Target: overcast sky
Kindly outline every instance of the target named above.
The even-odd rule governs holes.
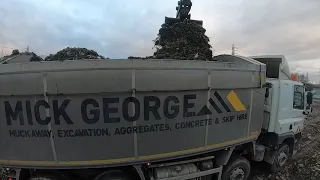
[[[68,46],[77,47],[84,47],[95,50],[100,54],[112,58],[126,58],[131,55],[136,56],[143,56],[152,55],[153,40],[156,36],[165,16],[175,16],[175,8],[178,0],[0,0],[0,46],[23,49],[29,45],[31,50],[40,55],[48,55]],[[282,54],[286,56],[293,71],[308,72],[310,79],[314,82],[319,82],[320,56],[320,0],[193,0],[192,15],[193,19],[203,20],[215,54],[230,53],[232,44],[237,47],[236,52],[241,55]],[[12,49],[0,48],[5,53],[9,53]]]

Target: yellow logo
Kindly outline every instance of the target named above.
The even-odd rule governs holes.
[[[228,94],[227,98],[228,100],[235,110],[239,112],[239,111],[243,111],[247,109],[245,107],[234,91],[233,90]]]

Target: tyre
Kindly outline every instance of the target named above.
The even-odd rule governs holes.
[[[249,177],[251,168],[250,163],[247,159],[241,156],[237,156],[232,158],[231,158],[228,163],[223,169],[224,169],[222,175],[222,180],[247,180]]]
[[[112,170],[110,171],[106,171],[102,173],[94,179],[97,180],[132,180],[125,172],[118,170]]]
[[[285,144],[282,144],[280,148],[277,151],[273,152],[277,154],[275,154],[275,158],[273,164],[270,164],[270,171],[273,173],[280,171],[283,167],[285,167],[288,160],[290,156],[289,151],[290,153],[289,145]]]
[[[68,180],[70,179],[65,176],[61,174],[52,172],[37,172],[37,173],[28,179],[31,180]]]

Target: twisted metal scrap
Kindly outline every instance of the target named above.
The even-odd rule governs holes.
[[[59,51],[54,55],[50,54],[47,58],[46,56],[45,61],[57,61],[70,60],[89,59],[105,59],[104,57],[100,55],[96,52],[92,50],[89,50],[85,48],[71,48],[69,47]]]
[[[155,58],[160,59],[171,59],[194,60],[212,60],[212,53],[211,46],[209,43],[209,38],[205,34],[206,30],[201,26],[194,23],[189,20],[184,20],[183,22],[179,22],[172,25],[163,24],[159,31],[158,37],[154,40],[156,49],[156,51],[154,54]]]

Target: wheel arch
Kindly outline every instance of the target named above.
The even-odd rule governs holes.
[[[251,141],[253,142],[248,142],[244,144],[239,145],[228,148],[214,152],[215,160],[217,165],[227,165],[231,158],[235,156],[240,156],[244,155],[245,156],[249,154],[251,155],[255,155],[255,141]]]
[[[19,180],[23,180],[28,179],[30,178],[32,174],[32,170],[28,169],[20,169],[19,176]]]
[[[107,170],[103,172],[96,177],[95,178],[94,180],[103,180],[107,179],[114,180],[120,180],[118,179],[125,180],[131,180],[130,176],[124,171],[120,170]]]
[[[238,169],[240,166],[243,172],[244,173],[241,173],[244,179],[248,179],[250,174],[251,168],[250,162],[244,157],[240,155],[234,154],[236,155],[232,155],[232,158],[231,156],[230,160],[224,168],[221,179],[224,180],[232,179],[229,177],[232,176],[234,177],[235,176],[229,173],[235,170],[234,168],[238,166]],[[236,176],[240,175],[239,174],[239,173],[235,175]]]
[[[30,174],[30,179],[31,179],[35,177],[48,177],[52,179],[53,179],[69,180],[70,179],[68,175],[59,170],[40,169],[35,170],[34,172]]]

